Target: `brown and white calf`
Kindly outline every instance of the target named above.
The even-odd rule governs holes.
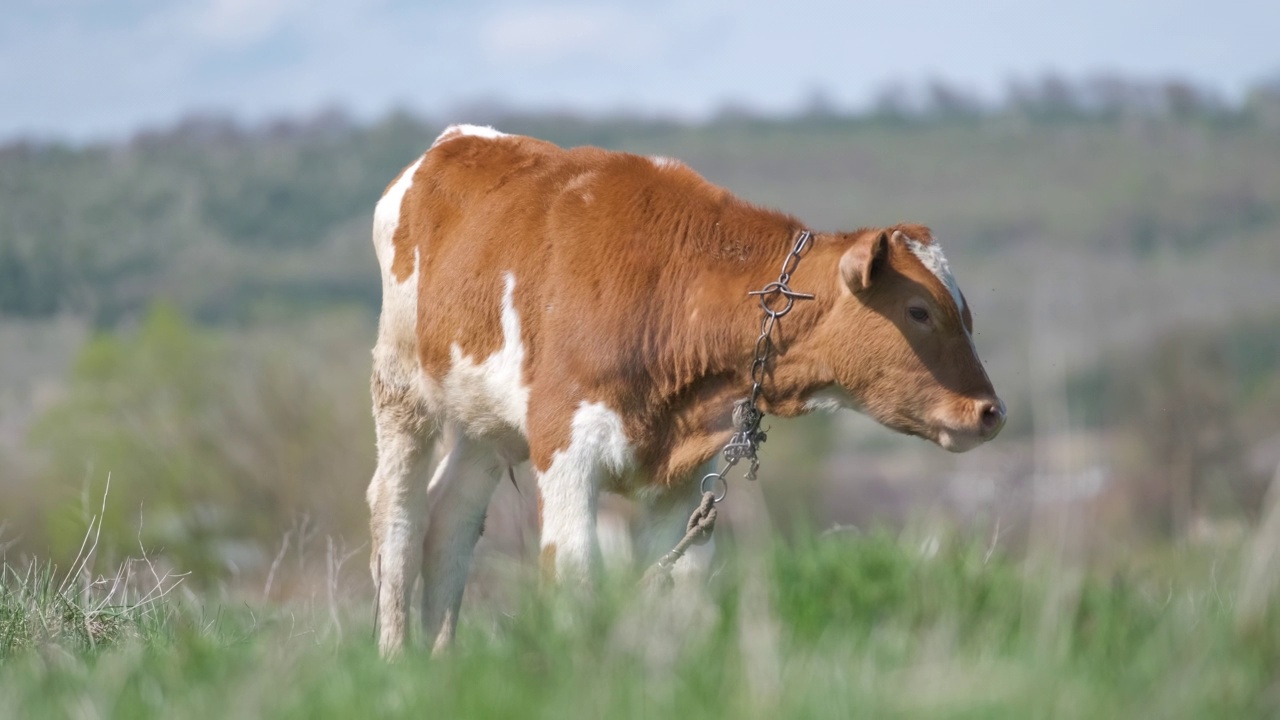
[[[792,217],[744,202],[677,161],[588,148],[562,149],[545,141],[464,125],[451,127],[389,186],[375,209],[373,240],[382,275],[383,303],[373,361],[372,388],[379,460],[369,491],[381,649],[394,654],[407,639],[407,607],[419,570],[423,575],[422,628],[439,648],[452,639],[471,558],[492,492],[505,467],[530,459],[537,480],[543,562],[558,577],[590,578],[595,561],[597,496],[604,489],[636,498],[646,510],[652,549],[670,549],[699,496],[696,470],[714,456],[730,436],[733,401],[744,397],[762,310],[747,293],[774,281],[804,224]],[[924,437],[958,453],[990,439],[1002,428],[1005,412],[974,349],[970,311],[928,227],[903,225],[815,235],[793,274],[792,288],[815,294],[781,321],[760,407],[769,414],[791,417],[815,410],[855,409],[900,432]],[[677,573],[705,568],[711,548],[702,545],[678,561]],[[443,452],[432,468],[428,457],[435,446]]]

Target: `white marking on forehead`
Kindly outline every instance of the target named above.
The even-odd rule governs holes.
[[[664,156],[657,156],[655,155],[648,158],[653,165],[660,169],[671,168],[675,168],[683,166],[682,162],[676,159]]]
[[[464,136],[470,136],[488,139],[495,139],[509,136],[489,126],[482,126],[467,124],[456,124],[448,127],[441,133],[433,143],[432,147],[449,140]]]
[[[910,238],[906,238],[907,246],[926,268],[939,278],[950,293],[954,301],[958,312],[964,313],[965,305],[958,286],[950,269],[948,261],[937,243],[925,244]]]

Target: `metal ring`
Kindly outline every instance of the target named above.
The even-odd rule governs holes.
[[[711,472],[704,476],[700,483],[700,492],[704,493],[709,492],[713,492],[717,486],[717,481],[723,489],[717,494],[713,495],[713,502],[718,503],[722,501],[727,494],[727,482],[721,473],[717,472]],[[708,484],[710,478],[712,481],[709,487]]]
[[[789,288],[783,283],[775,281],[768,284],[760,290],[749,293],[758,296],[761,307],[767,316],[778,317],[784,316],[792,309],[795,299]],[[770,301],[780,295],[787,301],[778,309],[771,308]]]

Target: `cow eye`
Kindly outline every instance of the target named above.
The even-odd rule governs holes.
[[[912,307],[908,309],[910,317],[914,320],[921,323],[927,323],[929,319],[929,312],[923,308],[917,307]]]

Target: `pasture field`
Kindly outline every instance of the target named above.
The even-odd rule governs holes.
[[[537,589],[517,571],[505,599],[467,600],[456,649],[436,660],[418,648],[390,665],[377,658],[366,606],[348,593],[344,601],[269,605],[207,594],[186,594],[168,578],[150,576],[148,563],[130,569],[134,590],[106,599],[107,583],[82,592],[52,569],[6,567],[0,599],[0,717],[352,718],[357,717],[524,718],[732,717],[737,718],[1136,718],[1274,717],[1280,710],[1280,605],[1268,599],[1245,612],[1239,593],[1248,555],[1240,546],[1189,546],[1109,568],[1013,557],[980,538],[953,537],[921,543],[888,534],[799,533],[752,564],[747,553],[731,551],[704,598],[637,593],[632,578],[611,577],[590,603]]]

